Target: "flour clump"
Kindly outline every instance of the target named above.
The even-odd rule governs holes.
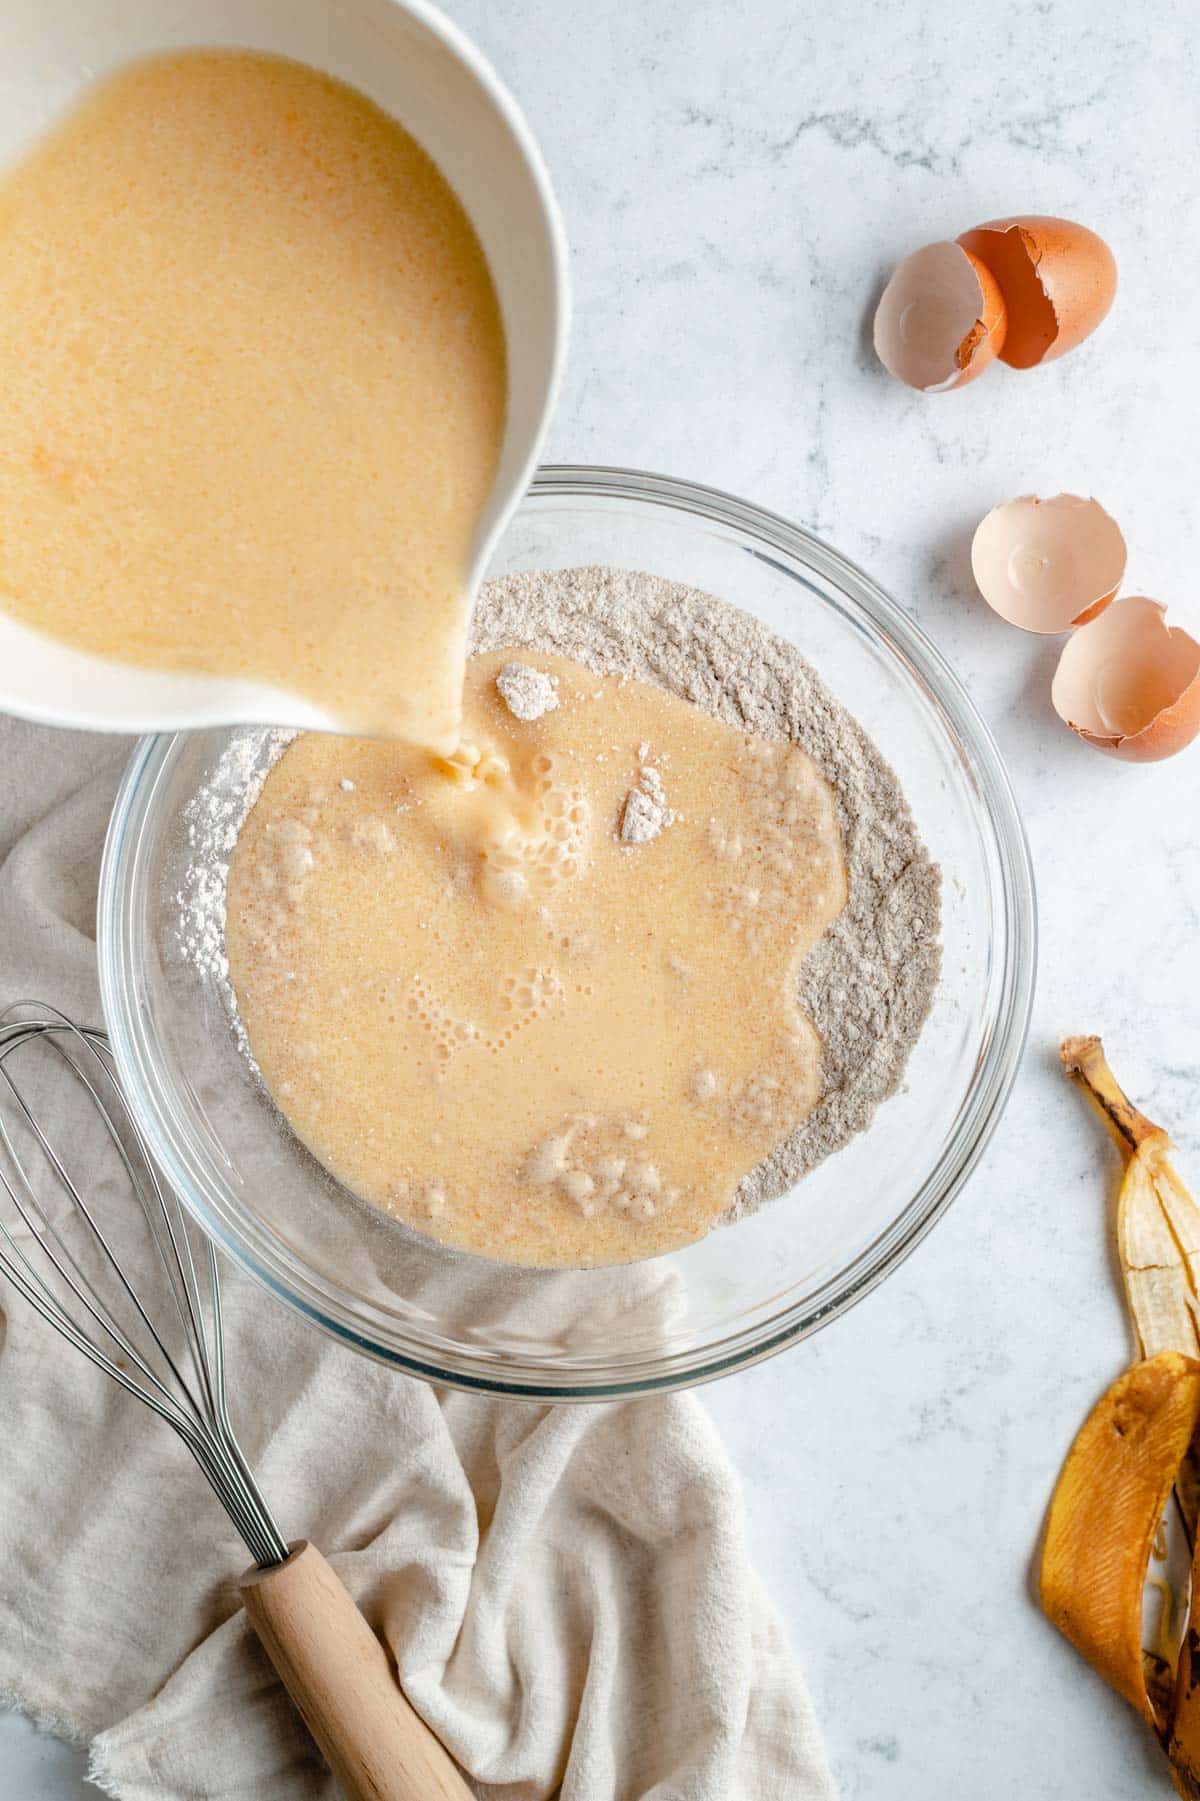
[[[554,681],[551,676],[533,666],[512,662],[504,665],[496,677],[496,686],[510,713],[520,721],[531,722],[556,709],[559,703]]]
[[[643,762],[636,786],[630,789],[623,804],[618,831],[620,841],[626,845],[638,845],[656,839],[663,829],[674,822],[676,815],[668,806],[662,777],[658,769]]]

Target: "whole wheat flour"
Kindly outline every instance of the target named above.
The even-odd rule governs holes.
[[[940,968],[940,872],[924,847],[897,779],[870,740],[795,647],[734,606],[660,577],[603,566],[515,575],[484,585],[476,605],[471,651],[507,648],[558,652],[596,671],[652,681],[726,721],[768,739],[797,741],[836,791],[849,881],[847,906],[801,965],[797,998],[823,1040],[821,1100],[807,1118],[740,1186],[725,1219],[732,1221],[778,1195],[868,1125],[878,1104],[895,1091],[930,1007]],[[271,765],[295,734],[252,730],[234,736],[208,787],[195,799],[187,822],[192,851],[187,889],[179,895],[182,952],[222,993],[243,1051],[250,1056],[228,985],[224,945],[225,878],[238,831]],[[650,828],[632,825],[626,842],[652,835],[671,820],[659,777],[645,797],[657,812]]]
[[[896,777],[857,722],[835,699],[799,650],[740,609],[661,577],[606,566],[518,574],[486,585],[477,606],[470,647],[476,651],[509,647],[560,652],[597,671],[655,682],[728,722],[769,739],[798,741],[836,791],[849,880],[848,904],[800,968],[798,999],[823,1040],[822,1097],[807,1119],[741,1185],[726,1218],[735,1219],[784,1191],[868,1125],[878,1104],[895,1091],[929,1010],[940,971],[940,872],[927,853]]]

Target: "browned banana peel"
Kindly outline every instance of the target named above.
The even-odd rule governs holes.
[[[1118,1248],[1130,1314],[1141,1357],[1150,1358],[1169,1348],[1200,1358],[1200,1209],[1180,1179],[1171,1161],[1172,1144],[1168,1134],[1134,1107],[1114,1079],[1098,1036],[1066,1038],[1059,1049],[1065,1070],[1080,1084],[1104,1119],[1126,1162],[1118,1205],[1117,1228]],[[1177,1484],[1179,1503],[1190,1542],[1194,1542],[1200,1502],[1200,1461],[1194,1453],[1184,1461]]]
[[[1142,1356],[1151,1358],[1164,1349],[1176,1349],[1190,1356],[1200,1356],[1200,1332],[1197,1327],[1197,1278],[1200,1273],[1200,1211],[1170,1163],[1171,1142],[1166,1132],[1146,1119],[1128,1100],[1115,1081],[1097,1037],[1065,1039],[1060,1050],[1064,1066],[1084,1088],[1104,1118],[1127,1162],[1118,1209],[1118,1244],[1129,1305]]]
[[[1170,1706],[1166,1672],[1145,1669],[1142,1646],[1143,1592],[1155,1537],[1178,1470],[1200,1422],[1200,1361],[1168,1350],[1127,1370],[1101,1398],[1077,1436],[1059,1476],[1049,1510],[1040,1571],[1040,1599],[1047,1616],[1115,1690],[1163,1737],[1168,1733]]]
[[[1200,1411],[1200,1210],[1172,1167],[1170,1137],[1135,1108],[1116,1084],[1098,1038],[1068,1038],[1061,1047],[1062,1063],[1087,1091],[1120,1147],[1126,1163],[1118,1207],[1118,1242],[1129,1308],[1142,1358],[1099,1401],[1071,1448],[1051,1501],[1041,1564],[1040,1587],[1043,1610],[1101,1675],[1156,1730],[1168,1753],[1177,1792],[1200,1801],[1200,1629],[1186,1621],[1175,1671],[1163,1655],[1142,1650],[1143,1597],[1153,1545],[1173,1486],[1194,1550],[1191,1590],[1200,1622],[1200,1541],[1196,1532]]]
[[[1174,1782],[1179,1793],[1190,1801],[1200,1799],[1200,1644],[1195,1631],[1188,1627],[1181,1646],[1175,1686],[1174,1708],[1167,1744]],[[1193,1565],[1192,1579],[1193,1593],[1200,1574]]]

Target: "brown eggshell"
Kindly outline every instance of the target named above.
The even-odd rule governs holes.
[[[1182,628],[1166,625],[1166,609],[1154,600],[1135,595],[1117,600],[1098,618],[1080,628],[1066,643],[1052,685],[1052,702],[1062,720],[1094,747],[1131,761],[1155,761],[1174,755],[1200,735],[1200,643]]]
[[[874,320],[874,346],[881,361],[891,374],[920,391],[939,392],[961,387],[981,373],[995,357],[1003,344],[1006,324],[1004,302],[999,285],[986,266],[959,245],[947,241],[925,246],[900,263],[882,295]]]
[[[1117,289],[1116,262],[1105,242],[1085,226],[1051,216],[1026,216],[991,221],[959,236],[958,243],[988,266],[1003,293],[1009,323],[1001,356],[1011,367],[1029,368],[1064,355],[1091,334],[1109,312]]]
[[[982,596],[999,616],[1024,630],[1043,634],[1059,633],[1097,617],[1113,600],[1125,573],[1126,544],[1117,524],[1096,500],[1061,493],[1047,501],[1025,495],[994,508],[977,527],[971,550],[972,569]]]

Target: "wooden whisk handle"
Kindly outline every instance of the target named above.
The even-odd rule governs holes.
[[[472,1801],[471,1794],[446,1750],[406,1701],[385,1651],[336,1573],[315,1546],[298,1540],[285,1563],[248,1573],[239,1584],[246,1611],[272,1662],[349,1801]]]

